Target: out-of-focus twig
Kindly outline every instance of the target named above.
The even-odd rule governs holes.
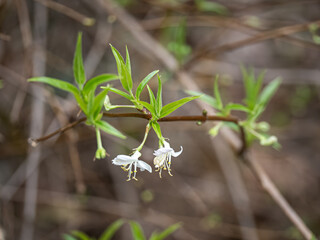
[[[47,0],[34,0],[36,1],[51,9],[63,14],[77,21],[86,26],[90,26],[94,25],[95,21],[95,19],[88,17],[76,11],[75,10],[64,5],[53,1]]]
[[[30,60],[29,65],[32,73],[26,77],[32,76],[32,74],[41,75],[45,75],[45,63],[40,60],[39,56],[43,55],[46,42],[46,35],[42,36],[43,33],[46,33],[47,23],[47,13],[46,9],[36,3],[34,12],[35,30],[35,43],[37,44],[37,48],[33,50],[31,47],[32,45],[32,34],[26,1],[22,0],[17,0],[15,1],[18,11],[18,15],[20,15],[20,20],[21,30],[23,37],[24,46],[28,51],[32,51],[32,59],[25,59]],[[37,191],[38,185],[38,168],[33,166],[38,166],[39,164],[41,153],[41,148],[35,149],[29,148],[29,153],[27,159],[26,174],[31,176],[27,179],[26,186],[23,219],[23,223],[21,231],[20,240],[29,240],[34,239],[34,222],[36,214]],[[30,134],[32,135],[42,133],[43,129],[44,115],[44,103],[33,98],[32,106],[31,119]],[[35,85],[31,91],[36,91],[38,95],[43,95],[42,90],[40,90]],[[23,11],[24,15],[21,15]],[[30,172],[34,170],[32,174]]]

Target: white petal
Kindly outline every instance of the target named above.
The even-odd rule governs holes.
[[[172,155],[172,156],[176,157],[180,155],[182,153],[183,149],[182,145],[181,147],[181,150],[178,152],[174,152],[173,150]]]
[[[138,161],[137,166],[139,167],[141,171],[147,170],[148,171],[151,173],[152,173],[152,169],[150,165],[143,161],[139,160]]]
[[[125,155],[118,155],[117,157],[112,160],[112,163],[115,165],[124,165],[129,164],[133,162],[137,161],[137,159],[135,159],[129,156]]]
[[[164,154],[166,154],[173,151],[173,149],[171,148],[161,148],[159,149],[155,151],[154,150],[154,155],[157,156]]]
[[[165,141],[164,142],[164,148],[171,148],[169,143]]]
[[[137,151],[137,152],[134,153],[131,157],[135,159],[138,159],[141,155],[141,153]]]

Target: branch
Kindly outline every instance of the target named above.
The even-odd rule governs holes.
[[[202,114],[204,115],[182,116],[178,116],[164,117],[157,120],[160,122],[164,122],[187,121],[192,121],[199,122],[203,123],[207,121],[215,121],[232,122],[238,125],[242,142],[242,147],[239,151],[239,154],[243,154],[246,149],[246,143],[245,132],[242,126],[239,125],[239,119],[231,116],[229,117],[217,116]],[[83,117],[45,136],[36,139],[30,138],[28,140],[29,144],[34,147],[40,142],[45,141],[55,136],[55,135],[64,133],[66,131],[87,120],[87,117]],[[136,113],[103,113],[103,116],[111,118],[125,118],[129,117],[140,118],[148,120],[152,118],[152,114]]]

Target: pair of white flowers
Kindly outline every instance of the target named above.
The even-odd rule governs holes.
[[[122,170],[128,171],[128,181],[132,179],[137,180],[136,175],[138,167],[142,171],[146,170],[152,173],[152,169],[150,165],[143,161],[138,159],[141,155],[140,151],[136,151],[132,156],[124,155],[119,155],[111,161],[115,165],[122,166]],[[155,157],[153,161],[157,171],[159,171],[159,175],[161,179],[162,170],[168,170],[168,174],[172,176],[171,171],[171,157],[177,157],[183,152],[183,147],[179,152],[175,152],[170,146],[169,142],[164,141],[164,144],[159,149],[154,151]]]

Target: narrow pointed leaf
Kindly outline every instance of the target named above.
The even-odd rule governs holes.
[[[281,78],[278,77],[268,84],[263,90],[258,99],[258,104],[260,104],[264,106],[268,103],[272,96],[274,95],[281,83]]]
[[[98,85],[114,80],[118,79],[119,77],[117,75],[111,74],[101,74],[87,81],[87,82],[83,88],[83,92],[85,96],[86,95],[91,91],[95,91]]]
[[[98,127],[102,130],[107,133],[118,137],[124,139],[127,137],[121,133],[121,132],[105,121],[101,120],[98,121],[97,122],[96,120],[95,125]]]
[[[158,89],[156,103],[156,111],[157,115],[161,115],[160,114],[162,107],[162,85],[161,80],[159,74],[158,77]]]
[[[127,46],[126,47],[126,66],[128,70],[128,72],[130,73],[130,77],[132,74],[131,67],[131,63],[129,53]]]
[[[201,96],[193,96],[191,97],[187,97],[176,101],[168,104],[163,107],[161,111],[160,118],[164,117],[168,115],[180,107],[188,102],[198,98]]]
[[[77,238],[67,234],[64,234],[63,237],[64,240],[77,240]]]
[[[130,220],[130,225],[132,234],[134,238],[134,240],[146,240],[145,236],[144,235],[143,231],[141,227],[137,222],[131,221]]]
[[[166,229],[160,233],[158,233],[156,238],[154,239],[157,240],[162,240],[166,238],[182,226],[182,224],[181,223],[178,223],[174,224],[170,226]]]
[[[199,99],[202,100],[202,101],[207,103],[213,107],[217,109],[218,109],[218,105],[217,100],[213,97],[209,95],[205,94],[201,92],[188,90],[185,90],[186,93],[192,96],[200,96]]]
[[[108,93],[109,89],[107,88],[102,91],[94,98],[92,107],[91,108],[89,111],[89,115],[93,118],[91,119],[96,119],[96,118],[100,112],[103,106],[105,97]]]
[[[40,82],[48,84],[52,86],[60,89],[71,93],[75,95],[75,94],[79,94],[79,92],[77,88],[73,85],[69,83],[68,82],[53,78],[47,77],[36,77],[28,79],[28,82]]]
[[[162,135],[160,126],[158,122],[152,122],[152,127],[154,130],[159,139],[162,139]]]
[[[156,70],[154,71],[149,74],[142,80],[137,88],[136,93],[136,97],[138,101],[140,99],[140,95],[142,91],[146,85],[151,79],[153,76],[159,72],[159,70]]]
[[[157,115],[156,114],[154,107],[150,104],[144,101],[139,101],[139,103],[147,109],[152,115],[153,116]]]
[[[118,74],[122,85],[125,90],[130,91],[131,91],[132,87],[132,80],[131,75],[120,53],[111,45],[110,45],[114,56],[117,64]]]
[[[217,103],[218,108],[216,109],[221,110],[223,107],[222,100],[220,94],[218,84],[218,80],[219,76],[217,75],[215,80],[214,87],[214,93]]]
[[[74,56],[73,65],[74,78],[80,89],[82,89],[83,86],[86,80],[83,62],[82,55],[82,35],[81,31],[78,35],[77,43],[75,52]]]
[[[91,238],[89,236],[82,232],[78,231],[72,231],[72,235],[80,239],[81,240],[91,240]]]
[[[128,94],[122,91],[115,88],[111,88],[109,89],[112,93],[113,92],[131,101],[132,99],[132,97]],[[103,86],[102,88],[104,88]]]
[[[99,240],[109,240],[113,237],[116,232],[124,223],[125,222],[121,219],[120,219],[116,221],[111,224],[104,232],[100,237]]]
[[[246,112],[250,112],[251,110],[245,106],[244,106],[240,104],[230,103],[223,109],[227,111],[232,110],[234,110]]]
[[[149,94],[150,103],[155,110],[156,110],[156,100],[154,95],[150,87],[147,85],[147,87]]]

